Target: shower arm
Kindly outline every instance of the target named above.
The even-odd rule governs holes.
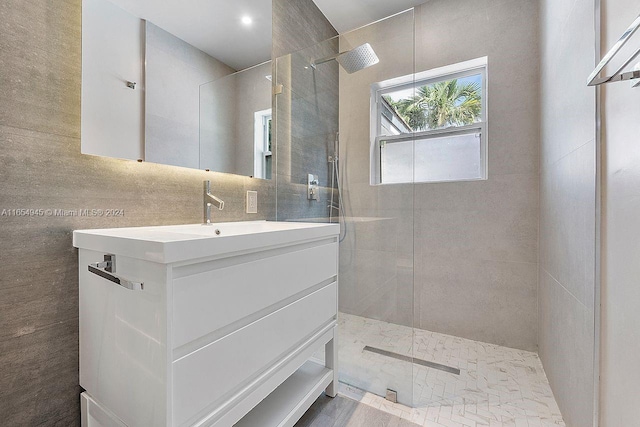
[[[346,52],[342,52],[340,53],[311,62],[311,66],[315,69],[317,65],[323,64],[324,63],[329,62],[336,59],[337,57]]]

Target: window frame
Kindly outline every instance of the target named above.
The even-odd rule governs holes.
[[[371,160],[370,185],[391,185],[413,183],[428,183],[478,181],[488,179],[488,57],[482,57],[475,59],[383,81],[371,85],[370,133],[371,141],[370,155]],[[379,136],[382,125],[382,96],[391,92],[419,87],[443,81],[473,76],[480,74],[482,82],[481,114],[479,122],[468,125],[443,128],[396,135]],[[382,179],[382,161],[381,150],[383,146],[389,143],[431,139],[449,135],[453,136],[474,133],[480,133],[480,160],[481,174],[480,178],[424,181],[415,181],[415,169],[412,174],[412,182],[392,183],[385,183]]]
[[[254,172],[253,177],[263,179],[271,179],[271,177],[267,177],[267,164],[269,159],[272,159],[272,151],[269,150],[269,121],[273,122],[272,112],[272,108],[254,112]]]

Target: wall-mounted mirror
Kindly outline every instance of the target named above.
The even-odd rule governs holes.
[[[271,178],[272,155],[271,148],[271,121],[272,117],[271,102],[271,60],[264,63],[236,73],[225,76],[200,86],[200,140],[199,150],[200,168],[266,179]]]
[[[272,16],[270,0],[245,0],[223,3],[200,0],[83,0],[82,153],[137,160],[265,178],[270,178],[271,158],[271,48]]]

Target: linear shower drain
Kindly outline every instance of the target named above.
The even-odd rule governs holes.
[[[456,375],[460,375],[460,369],[437,363],[411,357],[400,354],[377,348],[369,346],[365,346],[362,351],[366,351],[385,356],[404,361],[417,364],[431,368],[436,369]]]

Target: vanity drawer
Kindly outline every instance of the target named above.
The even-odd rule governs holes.
[[[334,282],[258,320],[215,341],[200,349],[173,362],[173,412],[174,426],[183,425],[195,422],[227,399],[242,386],[245,386],[272,365],[292,351],[315,332],[332,321],[337,314],[337,284]]]
[[[264,316],[270,308],[277,309],[277,303],[283,304],[295,295],[316,286],[333,281],[337,273],[337,242],[329,240],[280,250],[269,251],[191,266],[181,267],[175,270],[176,275],[184,275],[173,280],[173,350],[199,339],[200,341],[191,345],[184,351],[175,353],[177,357],[211,341],[221,334],[229,332],[221,329],[238,322],[243,323],[253,320],[250,316],[257,317]]]

